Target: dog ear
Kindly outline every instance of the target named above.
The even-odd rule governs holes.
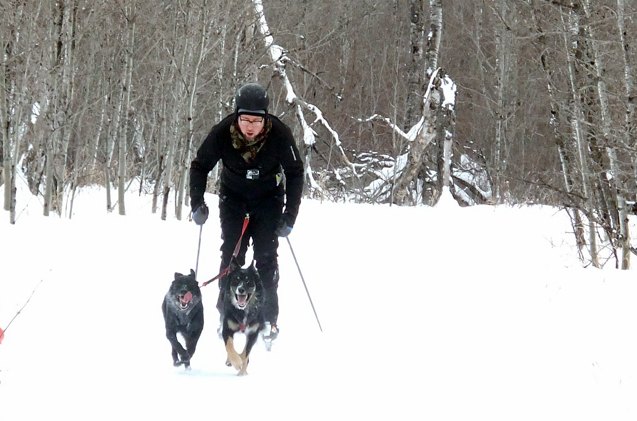
[[[175,280],[179,279],[183,277],[183,274],[179,273],[180,272],[175,272],[174,275],[174,280]]]
[[[250,271],[258,275],[258,272],[256,266],[256,261],[253,259],[251,264],[249,268]]]
[[[193,276],[191,277],[196,278],[196,275],[193,269],[190,269],[190,276]]]

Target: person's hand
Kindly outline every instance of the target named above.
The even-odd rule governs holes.
[[[209,210],[205,202],[203,202],[195,208],[192,213],[192,218],[195,223],[200,226],[204,224],[208,218]]]
[[[279,222],[275,231],[276,235],[280,237],[286,237],[292,232],[293,226],[291,222],[290,223],[291,218],[289,215],[284,213],[279,221]]]

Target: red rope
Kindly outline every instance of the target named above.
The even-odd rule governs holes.
[[[233,252],[233,257],[237,257],[240,249],[241,241],[242,243],[242,238],[247,228],[249,221],[250,216],[247,212],[243,223],[241,234]]]
[[[248,213],[246,213],[243,224],[240,236],[233,252],[232,258],[236,258],[239,252],[243,237],[247,228],[249,222],[249,218],[250,218]],[[211,279],[201,284],[202,288],[203,287],[224,276],[228,273],[230,269],[230,265],[229,265],[220,272],[220,273]]]

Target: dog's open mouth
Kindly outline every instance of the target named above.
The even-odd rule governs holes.
[[[192,301],[193,297],[192,293],[189,291],[187,292],[179,295],[178,297],[180,306],[182,309],[186,309]]]
[[[241,294],[237,294],[235,293],[236,304],[239,309],[244,309],[248,304],[251,295],[247,293]]]

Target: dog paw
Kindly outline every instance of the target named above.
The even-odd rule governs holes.
[[[233,367],[237,370],[241,370],[243,365],[243,362],[241,358],[238,354],[229,354],[228,356],[228,360]]]
[[[236,374],[239,376],[247,376],[248,374],[248,361],[246,361],[244,360],[242,365],[241,366],[241,370]]]

